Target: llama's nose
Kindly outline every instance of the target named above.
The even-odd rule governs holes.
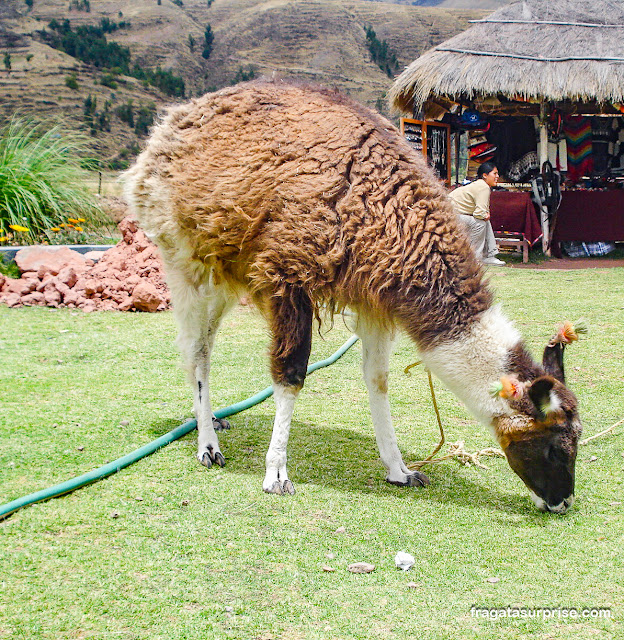
[[[552,505],[547,505],[547,510],[553,513],[562,514],[566,513],[569,508],[571,507],[574,502],[574,496],[572,493],[568,498],[564,499],[560,504],[551,506]]]

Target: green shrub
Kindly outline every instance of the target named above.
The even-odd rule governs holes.
[[[117,89],[118,87],[117,78],[114,74],[110,73],[105,73],[100,78],[100,84],[101,84],[112,89]]]
[[[16,263],[2,255],[0,255],[0,274],[16,279],[20,277],[21,273]]]
[[[140,106],[136,114],[134,130],[137,136],[145,136],[149,133],[149,129],[152,125],[156,114],[156,107],[154,103],[148,103],[150,104]]]
[[[130,99],[128,102],[121,105],[114,110],[116,114],[122,122],[126,123],[130,128],[134,128],[135,123],[134,118],[134,114],[133,101]]]
[[[74,73],[69,76],[65,76],[65,83],[67,87],[73,90],[78,90],[79,88],[78,82],[77,79],[77,75]]]
[[[88,224],[96,222],[102,215],[91,194],[82,185],[86,173],[82,166],[89,151],[89,139],[84,135],[66,130],[59,124],[47,127],[24,118],[14,116],[0,131],[0,236],[16,239],[20,244],[37,242],[47,238],[51,229],[60,225],[70,215],[85,218]]]
[[[256,77],[256,72],[254,68],[250,65],[247,69],[243,68],[242,66],[238,68],[237,72],[232,83],[232,84],[236,84],[240,82],[244,82],[252,80]]]

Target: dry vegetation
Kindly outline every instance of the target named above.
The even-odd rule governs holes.
[[[370,106],[383,108],[383,97],[393,81],[372,60],[366,45],[365,28],[370,25],[397,55],[401,69],[423,51],[468,27],[468,20],[479,16],[494,0],[472,3],[471,8],[452,9],[352,0],[341,2],[328,0],[216,0],[209,6],[207,0],[185,0],[182,7],[168,0],[135,0],[131,3],[115,0],[91,0],[91,12],[70,10],[68,0],[34,0],[31,11],[23,0],[3,0],[0,4],[0,53],[10,52],[11,70],[0,67],[0,116],[6,116],[17,110],[48,116],[62,116],[82,125],[84,100],[90,95],[96,97],[99,106],[110,100],[113,109],[131,99],[135,105],[154,103],[160,105],[173,100],[151,88],[145,88],[139,80],[122,76],[114,89],[100,84],[103,72],[43,43],[36,33],[53,20],[69,19],[73,27],[83,24],[97,24],[103,16],[115,21],[130,21],[131,27],[106,35],[109,40],[130,48],[133,61],[152,69],[159,65],[184,78],[187,95],[195,95],[233,83],[241,70],[259,75],[272,73],[337,87]],[[111,117],[111,132],[100,132],[94,139],[100,155],[112,158],[122,149],[136,146],[137,135],[117,117]],[[202,57],[204,30],[209,23],[214,34],[213,52],[207,60]],[[462,0],[443,0],[442,6],[460,4]],[[74,89],[66,85],[66,79],[75,75]],[[189,45],[189,35],[196,42],[192,51]]]

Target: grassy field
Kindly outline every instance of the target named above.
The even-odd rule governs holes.
[[[62,498],[29,507],[0,522],[0,638],[243,639],[462,639],[614,639],[624,637],[624,426],[580,449],[577,467],[577,502],[566,516],[543,515],[534,508],[523,485],[502,459],[487,459],[488,470],[447,462],[427,470],[433,484],[423,491],[387,486],[372,435],[357,345],[335,364],[310,376],[295,410],[288,468],[298,492],[293,498],[267,495],[260,490],[273,413],[272,400],[232,418],[233,428],[220,437],[227,467],[205,470],[194,459],[195,433],[110,478]],[[9,310],[0,306],[0,499],[2,503],[87,471],[143,445],[190,417],[191,398],[173,344],[175,331],[171,314],[84,313],[40,308]],[[557,271],[501,270],[492,274],[497,295],[537,356],[559,320],[586,317],[591,334],[566,352],[569,384],[579,397],[586,437],[624,418],[624,270]],[[228,319],[218,339],[212,378],[214,405],[222,408],[269,385],[265,358],[267,335],[255,311],[240,306]],[[438,439],[425,373],[417,367],[409,377],[402,370],[418,357],[406,339],[399,340],[392,363],[391,402],[401,448],[407,461],[427,456]],[[438,399],[449,442],[463,439],[470,450],[492,445],[486,433],[438,383]],[[573,618],[474,618],[471,607],[509,607],[611,608],[611,619]],[[312,361],[328,356],[351,334],[339,317],[333,330],[314,342]],[[412,553],[417,563],[407,574],[394,568],[393,556],[400,550]],[[346,565],[358,561],[372,562],[377,570],[365,576],[348,573]]]

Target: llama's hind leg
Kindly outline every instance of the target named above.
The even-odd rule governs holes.
[[[222,318],[237,300],[223,287],[218,287],[209,282],[196,286],[176,282],[176,278],[170,272],[169,279],[174,305],[174,312],[179,328],[178,345],[184,357],[194,392],[194,412],[197,420],[198,436],[197,457],[200,463],[209,468],[215,463],[221,467],[225,466],[225,459],[220,449],[216,431],[229,427],[229,423],[215,418],[211,406],[209,390],[210,359],[215,337]]]
[[[362,342],[363,354],[363,373],[368,392],[372,419],[381,459],[387,471],[386,481],[390,483],[401,486],[424,486],[429,484],[429,480],[426,475],[418,471],[411,471],[405,464],[399,449],[392,420],[387,392],[389,363],[392,341],[391,334],[361,317],[358,319],[357,332]]]
[[[262,487],[265,492],[282,495],[295,493],[294,486],[287,473],[287,447],[292,417],[296,398],[305,381],[311,346],[312,326],[312,306],[308,296],[301,289],[292,289],[284,296],[271,299],[271,319],[273,339],[271,349],[271,370],[273,381],[276,412],[271,441],[266,457],[266,472]]]

